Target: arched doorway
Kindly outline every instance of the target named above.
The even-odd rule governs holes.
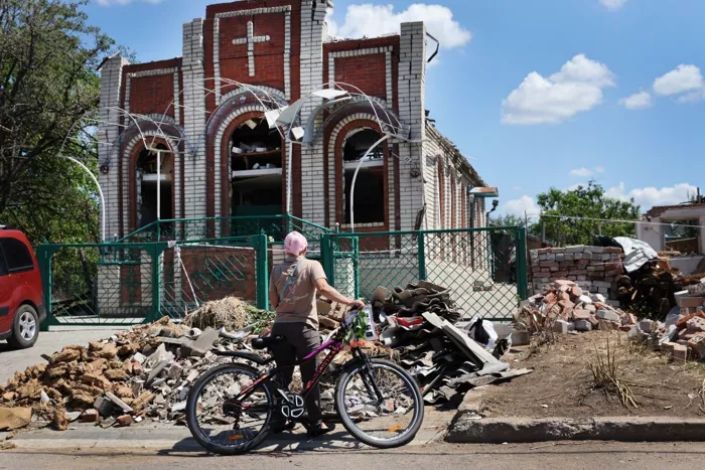
[[[370,152],[366,161],[360,164],[360,159],[364,157],[372,145],[380,139],[381,134],[374,130],[367,128],[357,131],[346,139],[343,149],[343,155],[345,190],[345,224],[349,224],[351,220],[351,209],[350,198],[352,182],[356,169],[360,166],[355,189],[355,222],[365,224],[381,224],[385,222],[385,157],[384,144],[379,144]]]
[[[143,227],[158,220],[174,219],[174,160],[173,155],[164,144],[158,144],[154,149],[143,149],[137,157],[136,168],[137,199],[136,203],[137,215],[137,228]],[[159,156],[158,151],[162,151]]]
[[[231,151],[230,166],[231,172],[231,211],[233,216],[244,216],[278,214],[282,214],[283,158],[281,135],[274,129],[270,129],[265,118],[253,118],[246,121],[235,129],[230,137],[230,143],[229,147]]]

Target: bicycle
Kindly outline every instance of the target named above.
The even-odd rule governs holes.
[[[320,352],[329,351],[300,395],[280,388],[277,383],[278,367],[271,367],[273,359],[263,357],[256,353],[237,351],[214,351],[219,355],[232,357],[234,362],[217,366],[207,371],[198,378],[189,392],[187,403],[187,425],[197,442],[211,452],[229,455],[245,453],[257,447],[268,437],[274,413],[280,413],[288,425],[306,421],[304,399],[319,382],[323,373],[339,353],[348,345],[353,357],[343,365],[336,382],[334,397],[335,410],[343,425],[356,439],[372,447],[387,448],[402,446],[412,441],[422,424],[424,412],[422,396],[417,383],[407,372],[393,362],[368,357],[358,345],[359,331],[364,331],[364,317],[354,311],[317,349],[295,364],[299,365],[314,360]],[[286,339],[278,336],[253,339],[253,348],[257,350],[267,349]],[[221,335],[234,341],[244,341],[244,334],[229,334],[221,330]],[[242,359],[258,364],[258,368],[236,361]]]

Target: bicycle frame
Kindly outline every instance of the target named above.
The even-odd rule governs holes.
[[[340,341],[336,339],[330,338],[324,342],[317,348],[302,359],[291,364],[287,364],[287,366],[299,366],[313,360],[322,352],[328,350],[330,351],[317,368],[312,379],[305,384],[304,389],[301,395],[305,398],[319,382],[321,377],[332,361],[344,348],[344,344]],[[251,394],[258,386],[275,378],[279,372],[279,367],[275,367],[267,373],[263,374],[238,395],[237,399],[242,400]],[[362,353],[358,347],[353,347],[352,352],[354,357],[361,358],[366,360],[366,356]],[[380,394],[376,384],[372,379],[374,391],[379,398]],[[248,409],[243,406],[243,410]]]

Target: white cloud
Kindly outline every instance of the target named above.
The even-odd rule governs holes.
[[[405,10],[396,12],[393,5],[374,5],[366,3],[349,5],[342,25],[335,22],[329,13],[328,19],[329,35],[336,37],[351,38],[374,37],[384,34],[399,34],[400,24],[404,22],[424,21],[429,32],[440,41],[441,47],[449,49],[463,46],[471,41],[472,35],[470,31],[462,27],[454,18],[453,12],[447,7],[441,5],[417,3],[411,5]]]
[[[512,215],[522,217],[526,215],[533,216],[540,214],[540,209],[533,198],[527,195],[524,195],[517,199],[509,200],[500,207],[501,212],[507,215]]]
[[[632,110],[642,109],[650,107],[652,103],[651,94],[646,91],[642,91],[633,94],[620,100],[620,104],[626,108]]]
[[[102,6],[125,5],[136,2],[143,2],[152,4],[156,4],[160,3],[165,0],[94,0],[98,5]]]
[[[588,111],[602,102],[604,88],[614,85],[614,76],[606,65],[590,59],[583,54],[578,54],[563,65],[560,71],[546,78],[535,71],[528,74],[523,81],[502,103],[502,119],[503,123],[527,125],[562,122],[579,113]]]
[[[599,0],[602,5],[608,9],[613,11],[616,10],[621,9],[627,2],[627,0]]]
[[[582,168],[577,168],[570,171],[571,176],[584,177],[589,177],[593,175],[594,174],[593,170],[590,169],[585,167],[580,167]]]
[[[679,101],[694,101],[705,98],[705,81],[700,70],[697,66],[690,64],[682,64],[662,76],[654,80],[653,87],[654,91],[659,95],[670,96],[679,95]]]
[[[648,211],[651,207],[659,205],[673,205],[688,201],[691,196],[695,194],[697,190],[696,186],[686,183],[682,183],[667,187],[655,188],[657,187],[646,187],[627,190],[623,182],[618,185],[607,190],[606,195],[610,197],[626,201],[633,199],[635,203],[639,205],[643,211]]]

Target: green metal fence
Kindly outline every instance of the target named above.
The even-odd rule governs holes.
[[[126,325],[153,321],[166,315],[177,318],[206,301],[219,299],[228,296],[236,296],[268,309],[268,237],[263,234],[251,236],[164,242],[85,244],[41,244],[37,249],[44,286],[45,303],[49,313],[44,329],[57,325]]]
[[[38,246],[37,251],[45,287],[45,302],[50,313],[45,328],[54,325],[126,325],[153,321],[166,315],[177,319],[204,302],[230,296],[236,296],[268,309],[268,274],[273,263],[283,260],[282,239],[288,231],[299,230],[309,238],[311,257],[321,260],[332,284],[348,295],[369,298],[376,286],[403,287],[418,280],[427,280],[450,288],[458,307],[470,314],[478,314],[486,318],[503,319],[511,317],[519,300],[528,297],[525,229],[513,227],[459,230],[341,234],[294,217],[281,216],[249,217],[169,220],[148,226],[118,242],[101,244],[50,244]],[[234,232],[250,232],[236,236]]]
[[[520,300],[528,297],[525,229],[518,227],[432,231],[365,233],[348,234],[340,233],[323,235],[322,241],[322,257],[325,269],[332,283],[340,290],[349,295],[369,298],[376,287],[404,287],[419,280],[426,280],[451,289],[451,295],[457,306],[469,314],[500,320],[511,318]]]

